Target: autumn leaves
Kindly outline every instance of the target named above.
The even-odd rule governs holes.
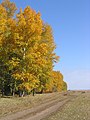
[[[50,91],[52,92],[54,88],[55,90],[53,91],[61,91],[65,89],[66,91],[66,86],[65,84],[61,73],[53,71],[53,66],[54,62],[57,62],[59,57],[54,53],[56,46],[54,42],[52,31],[52,29],[50,25],[46,24],[42,21],[40,13],[37,13],[27,5],[23,12],[21,8],[19,12],[15,18],[14,14],[17,8],[16,8],[15,4],[10,2],[9,0],[4,0],[0,5],[0,88],[2,92],[2,94],[9,94],[17,92],[22,92],[30,93],[33,89],[35,92],[39,92],[44,91],[42,92]],[[64,86],[65,85],[65,88],[63,88]]]

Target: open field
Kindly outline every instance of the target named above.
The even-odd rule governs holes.
[[[82,92],[82,94],[81,94],[77,97],[74,99],[73,99],[66,104],[60,109],[58,111],[47,118],[43,120],[90,120],[90,92],[85,92],[87,93]]]
[[[33,97],[32,95],[24,97],[25,98],[0,98],[0,120],[42,120],[40,119],[47,120],[89,120],[90,116],[90,91],[66,91],[68,92],[56,93],[52,93],[36,95]]]

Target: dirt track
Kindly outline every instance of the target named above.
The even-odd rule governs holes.
[[[69,92],[61,93],[57,93],[57,94],[56,96],[52,95],[51,97],[46,97],[48,98],[44,100],[43,99],[42,104],[38,105],[38,104],[33,107],[33,108],[25,110],[19,112],[13,113],[12,114],[1,117],[0,120],[40,120],[46,118],[57,111],[63,108],[63,106],[67,104],[71,101],[72,101],[81,95],[87,93],[87,90],[85,93],[82,91],[67,91]]]

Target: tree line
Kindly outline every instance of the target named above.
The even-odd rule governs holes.
[[[3,0],[1,4],[0,5],[0,89],[2,96],[5,95],[15,95],[15,93],[20,95],[21,96],[25,95],[26,94],[34,93],[53,92],[65,90],[67,90],[67,85],[65,81],[64,83],[63,76],[60,72],[61,71],[54,71],[53,69],[55,61],[56,62],[58,62],[59,58],[54,51],[56,47],[53,36],[53,34],[51,26],[45,23],[44,22],[41,18],[41,14],[39,12],[37,13],[29,6],[27,6],[24,10],[20,9],[18,13],[16,14],[17,7],[16,7],[15,3],[11,2],[8,0]]]

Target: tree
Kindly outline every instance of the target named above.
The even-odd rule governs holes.
[[[13,96],[17,90],[22,96],[26,93],[32,91],[34,96],[34,92],[53,91],[61,91],[62,89],[66,89],[66,85],[63,81],[63,78],[61,73],[57,71],[53,71],[54,63],[58,61],[60,59],[59,58],[54,51],[56,47],[54,40],[53,35],[52,29],[50,25],[44,23],[39,12],[37,13],[32,9],[28,6],[24,9],[25,10],[20,9],[19,13],[14,16],[16,9],[17,11],[16,5],[8,0],[3,0],[3,1],[0,5],[0,89],[2,90],[2,94],[11,94],[12,92]]]
[[[65,82],[63,82],[63,86],[62,90],[65,91],[67,90],[67,83]]]
[[[7,13],[7,16],[11,18],[12,17],[14,16],[16,9],[17,11],[16,5],[12,2],[9,1],[11,0],[2,0],[4,1],[0,4],[6,9]]]
[[[14,42],[13,35],[15,27],[16,23],[15,25],[15,20],[8,15],[8,9],[6,9],[7,4],[8,6],[9,8],[10,6],[10,2],[7,0],[5,1],[4,1],[1,5],[0,3],[0,61],[1,59],[0,64],[0,66],[2,66],[3,63],[3,67],[1,67],[1,69],[3,78],[3,83],[4,93],[5,91],[8,92],[6,91],[10,92],[10,82],[12,81],[11,66],[10,61],[11,63],[11,56],[9,55],[13,54],[15,45]],[[3,5],[5,5],[6,3],[6,6]],[[5,2],[5,4],[3,3]]]
[[[64,90],[67,90],[67,86],[66,82],[63,81],[63,75],[59,72],[61,71],[53,71],[52,74],[52,80],[47,83],[46,86],[46,92],[58,92],[56,91],[60,92]]]
[[[42,91],[47,88],[45,88],[47,82],[50,80],[51,80],[52,76],[51,78],[51,72],[52,74],[54,60],[56,60],[56,56],[54,52],[54,50],[56,47],[53,37],[52,28],[51,29],[50,25],[46,24],[43,24],[41,39],[41,41],[39,41],[39,45],[37,49],[37,53],[36,51],[38,57],[37,57],[36,61],[39,67],[39,73],[38,71],[39,76],[40,84],[38,89]]]
[[[20,74],[21,78],[20,77],[21,82],[23,79],[23,82],[19,85],[19,89],[27,90],[31,91],[30,90],[34,89],[37,85],[39,80],[38,79],[36,72],[37,66],[35,64],[36,55],[35,50],[37,46],[39,41],[40,41],[42,30],[42,21],[40,15],[40,13],[37,13],[30,8],[31,7],[26,7],[24,11],[20,10],[19,14],[17,14],[17,19],[16,17],[17,22],[17,26],[15,31],[14,34],[14,38],[16,46],[16,48],[18,52],[17,52],[21,58],[19,68],[14,74],[17,74],[13,76],[15,76],[19,74]],[[32,77],[29,76],[34,76]]]

